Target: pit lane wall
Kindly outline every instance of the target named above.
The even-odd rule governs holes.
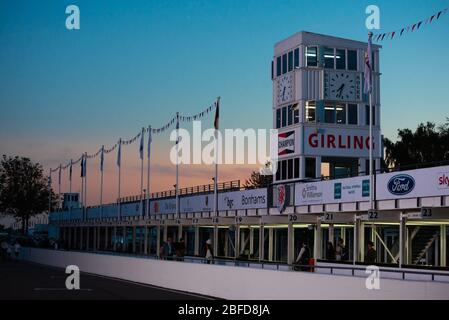
[[[346,299],[358,300],[368,299],[449,299],[449,284],[440,282],[418,281],[407,281],[391,279],[380,279],[380,290],[367,290],[365,284],[366,278],[340,275],[330,275],[314,273],[256,269],[252,268],[156,260],[134,257],[78,252],[62,251],[32,248],[23,248],[21,254],[23,260],[41,264],[64,268],[71,264],[79,267],[81,272],[85,272],[173,289],[227,299],[263,300]],[[80,283],[82,288],[83,282],[81,273]]]

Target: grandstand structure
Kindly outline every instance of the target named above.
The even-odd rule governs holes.
[[[368,240],[373,242],[376,250],[376,263],[396,267],[421,267],[446,268],[448,251],[447,240],[449,217],[449,164],[435,164],[420,168],[404,168],[400,171],[382,169],[382,140],[380,120],[380,46],[373,46],[373,119],[369,118],[368,98],[363,92],[363,65],[367,43],[306,32],[299,32],[275,45],[272,66],[273,96],[273,127],[279,130],[278,170],[271,185],[248,189],[243,188],[239,181],[218,182],[218,209],[214,211],[214,184],[186,188],[179,191],[179,214],[176,213],[176,195],[174,190],[151,194],[148,208],[140,196],[121,198],[115,203],[89,207],[71,207],[49,214],[49,223],[59,227],[59,236],[68,250],[110,251],[159,256],[161,245],[170,237],[175,243],[182,237],[186,243],[186,256],[204,256],[204,246],[208,238],[212,240],[215,256],[222,259],[293,264],[303,243],[308,245],[315,260],[336,260],[335,256],[329,257],[328,242],[335,247],[341,238],[345,253],[338,264],[365,264]],[[372,187],[367,172],[369,165],[369,145],[374,145],[375,179]],[[374,209],[370,208],[369,198],[374,193]],[[371,120],[374,130],[371,138],[368,129]],[[120,203],[120,217],[117,207]]]

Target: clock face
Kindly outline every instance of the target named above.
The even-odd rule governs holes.
[[[278,105],[289,102],[293,100],[293,91],[294,86],[293,82],[293,75],[292,73],[283,76],[278,79],[277,86],[277,103]]]
[[[341,101],[355,101],[359,100],[360,94],[360,75],[356,73],[352,72],[336,71],[331,72],[326,72],[324,82],[325,80],[324,90],[325,88],[325,99]]]

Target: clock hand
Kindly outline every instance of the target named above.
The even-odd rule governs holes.
[[[286,87],[284,87],[283,90],[282,98],[284,99]]]

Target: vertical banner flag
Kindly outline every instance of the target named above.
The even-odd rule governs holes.
[[[365,94],[370,93],[372,88],[371,78],[372,72],[372,57],[371,42],[372,34],[370,33],[368,40],[368,45],[367,50],[365,53],[365,59],[364,78],[365,78],[364,91]]]
[[[214,122],[214,126],[215,130],[218,130],[219,128],[219,105],[220,99],[218,99],[216,103],[216,109]]]
[[[121,163],[121,138],[120,139],[118,143],[117,161],[117,166],[120,167]]]
[[[148,130],[149,134],[148,139],[148,144],[147,148],[148,154],[147,153],[148,158],[150,158],[151,150],[150,152],[151,148],[152,136],[152,130],[150,125]]]
[[[103,171],[104,165],[104,145],[103,145],[101,150],[100,161],[100,171]]]
[[[61,175],[62,167],[61,163],[59,167],[58,178],[58,183],[60,186],[61,182]]]
[[[72,181],[72,167],[73,161],[71,158],[70,162],[69,173],[69,181]]]
[[[84,155],[83,153],[81,160],[81,172],[80,176],[82,179],[85,175],[85,168],[84,170],[85,164],[84,159]]]
[[[176,130],[178,131],[177,136],[176,144],[180,143],[179,142],[179,116],[177,112],[176,121]]]
[[[144,129],[142,129],[141,136],[140,144],[139,148],[140,158],[141,159],[143,160],[144,156]]]

